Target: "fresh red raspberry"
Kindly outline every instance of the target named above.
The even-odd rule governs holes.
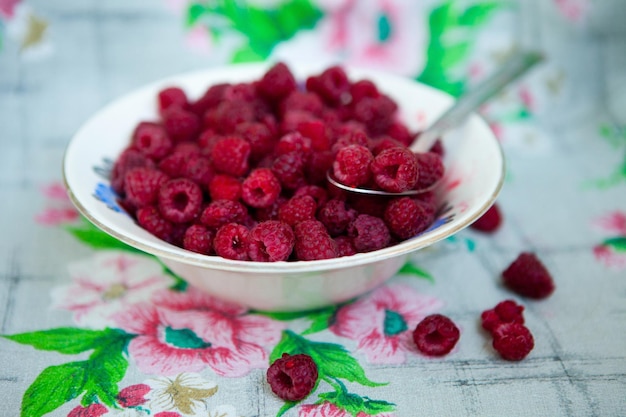
[[[287,96],[296,89],[296,81],[288,66],[280,62],[270,68],[262,77],[258,84],[258,89],[259,93],[270,100],[277,101]]]
[[[205,129],[209,128],[221,134],[229,135],[235,132],[238,125],[247,122],[254,122],[256,119],[256,110],[253,105],[242,100],[235,100],[231,101],[221,101],[217,106],[206,111],[203,118],[203,125]]]
[[[169,154],[172,148],[172,142],[164,128],[156,123],[146,122],[141,122],[134,131],[132,141],[132,147],[138,150],[148,157],[156,161]]]
[[[277,199],[281,191],[281,186],[279,181],[271,170],[267,168],[257,168],[251,172],[243,182],[242,187],[242,200],[251,207],[258,208],[263,208],[270,207]]]
[[[415,199],[422,205],[422,207],[429,219],[431,219],[431,224],[434,219],[437,209],[437,198],[436,194],[432,191],[422,193],[418,194]]]
[[[235,201],[240,199],[242,194],[242,185],[239,179],[229,175],[218,174],[213,177],[209,183],[209,193],[211,200],[230,200]]]
[[[425,211],[422,204],[417,200],[410,197],[400,197],[389,200],[383,216],[385,222],[393,235],[399,239],[405,240],[415,236],[426,229],[432,222],[432,218]]]
[[[165,110],[169,109],[171,107],[178,107],[183,109],[187,109],[189,105],[187,97],[185,92],[181,88],[177,87],[169,87],[159,91],[157,98],[158,102],[158,110],[160,114],[163,114]]]
[[[280,208],[287,200],[287,198],[281,195],[279,195],[275,202],[271,205],[267,207],[259,208],[255,209],[253,213],[254,219],[259,222],[270,220],[278,220],[278,213]]]
[[[305,177],[306,160],[303,154],[296,152],[290,152],[279,156],[273,161],[271,169],[275,176],[279,181],[282,187],[287,190],[294,190],[307,184]]]
[[[317,208],[317,204],[313,197],[304,195],[306,196],[293,197],[286,202],[279,208],[278,215],[278,219],[292,227],[293,227],[298,223],[305,220],[310,220],[315,218]]]
[[[215,235],[214,231],[200,224],[195,224],[187,227],[183,240],[183,248],[201,254],[211,254],[213,247],[213,240]]]
[[[307,158],[305,166],[305,176],[310,184],[314,184],[327,186],[327,181],[326,174],[332,167],[335,158],[333,153],[330,151],[320,151],[316,152],[312,152]]]
[[[213,151],[214,145],[226,136],[216,133],[212,128],[207,128],[202,131],[198,137],[196,142],[201,154],[206,156],[210,156]]]
[[[194,140],[200,131],[200,121],[197,115],[182,108],[173,106],[163,112],[162,119],[165,130],[173,142],[178,142]]]
[[[251,148],[251,158],[255,160],[259,160],[273,151],[275,144],[275,137],[273,133],[264,123],[256,122],[248,122],[237,126],[236,133],[249,143]]]
[[[519,323],[503,323],[496,327],[492,332],[493,338],[492,346],[500,355],[503,359],[511,361],[519,361],[525,358],[534,347],[534,339],[528,328]]]
[[[203,196],[201,188],[193,181],[183,178],[169,180],[163,184],[159,190],[158,199],[158,207],[161,214],[165,219],[174,223],[184,223],[194,220],[200,213],[203,200]]]
[[[416,153],[415,156],[417,163],[418,169],[417,182],[414,187],[416,189],[425,189],[431,186],[440,180],[443,176],[445,167],[441,158],[438,154],[431,152],[427,152],[423,153]]]
[[[311,357],[305,354],[290,355],[285,352],[282,357],[273,362],[267,371],[266,378],[272,390],[277,396],[286,401],[300,401],[309,395],[317,383],[318,375],[318,370],[317,366]]]
[[[377,138],[369,140],[368,146],[372,152],[375,156],[384,150],[391,148],[403,147],[404,145],[400,142],[388,136],[384,136]]]
[[[333,66],[323,71],[320,75],[309,77],[306,82],[306,86],[307,90],[317,93],[326,103],[333,106],[347,102],[350,96],[349,92],[351,87],[350,82],[344,70],[338,66]]]
[[[214,249],[216,254],[224,258],[243,261],[249,260],[248,253],[248,238],[249,232],[248,228],[240,224],[234,223],[228,223],[218,229],[213,242]]]
[[[325,151],[330,149],[330,140],[325,123],[320,120],[310,120],[308,121],[304,121],[298,124],[297,129],[298,132],[311,141],[311,149],[315,151]]]
[[[445,149],[443,143],[439,138],[432,146],[429,151],[430,152],[437,154],[441,157],[442,157],[442,159],[445,154]]]
[[[248,253],[249,257],[252,261],[265,262],[270,262],[287,261],[292,252],[295,242],[295,237],[292,228],[287,224],[283,222],[274,220],[269,220],[258,224],[251,229],[248,239]]]
[[[337,249],[337,257],[349,256],[353,255],[357,253],[353,243],[353,239],[348,236],[342,235],[334,238]]]
[[[324,205],[328,199],[328,194],[327,190],[319,186],[315,185],[307,185],[297,189],[294,193],[293,197],[298,197],[306,195],[312,197],[315,201],[318,208]]]
[[[237,177],[245,175],[249,169],[249,158],[251,150],[251,146],[248,142],[241,138],[232,136],[223,138],[216,143],[211,154],[211,160],[215,169],[219,172]]]
[[[285,98],[280,102],[280,114],[284,115],[289,111],[299,111],[311,114],[309,115],[319,116],[324,108],[324,105],[320,97],[314,93],[304,91],[294,90]]]
[[[215,200],[208,204],[208,205],[202,212],[200,218],[200,222],[204,225],[210,228],[216,229],[226,224],[231,223],[243,224],[247,222],[248,212],[245,206],[238,201],[226,200]]]
[[[331,150],[336,154],[344,148],[351,145],[359,145],[364,147],[369,148],[369,141],[367,136],[362,130],[357,129],[355,130],[346,132],[338,135],[336,140],[332,145]]]
[[[163,218],[156,206],[147,206],[137,209],[136,215],[138,224],[151,234],[163,240],[171,242],[174,228],[172,223]]]
[[[125,179],[125,184],[124,188],[127,202],[137,208],[156,204],[160,187],[169,180],[168,176],[158,170],[147,168],[134,168],[127,173]]]
[[[383,149],[374,159],[371,165],[371,172],[377,185],[383,190],[390,192],[401,192],[410,190],[414,187],[418,180],[418,164],[414,155],[409,149],[402,147]]]
[[[542,262],[538,259],[534,253],[524,252],[502,272],[504,284],[509,288],[520,295],[532,298],[539,299],[545,298],[553,293],[555,286],[551,275]]]
[[[460,332],[458,328],[451,319],[441,314],[433,314],[424,318],[416,327],[413,332],[413,339],[418,349],[423,353],[429,356],[442,356],[447,354],[454,348],[460,337]]]
[[[350,87],[350,91],[352,103],[357,103],[364,98],[376,98],[380,96],[380,94],[376,86],[372,81],[368,80],[360,80],[353,83]]]
[[[331,236],[337,236],[346,232],[350,224],[355,220],[358,215],[357,211],[347,206],[345,201],[337,199],[331,199],[323,205],[320,209],[317,217],[325,226]]]
[[[191,180],[203,187],[207,187],[214,175],[214,171],[208,158],[198,154],[189,154],[189,155],[179,167],[180,171],[180,176]]]
[[[278,126],[280,133],[283,135],[297,130],[297,129],[302,123],[311,121],[318,120],[316,116],[306,111],[289,109],[285,111],[285,112]]]
[[[283,155],[292,152],[297,152],[302,154],[306,154],[310,153],[312,149],[311,140],[303,136],[299,132],[295,131],[284,135],[279,139],[274,151],[276,155]]]
[[[376,136],[386,133],[394,122],[395,113],[397,109],[397,105],[392,99],[382,93],[381,95],[375,98],[368,97],[364,97],[354,104],[353,110],[354,118],[366,126],[368,134],[372,136]]]
[[[374,159],[373,156],[367,147],[359,145],[350,145],[343,148],[337,153],[336,158],[333,164],[333,174],[336,179],[343,184],[355,187],[365,184],[370,180],[370,165]]]
[[[524,324],[524,319],[523,315],[524,307],[518,304],[513,300],[506,300],[499,303],[492,309],[483,311],[481,315],[481,324],[484,329],[491,332],[498,326],[503,323],[515,323]]]
[[[199,99],[191,103],[190,104],[190,108],[197,116],[202,117],[206,112],[208,110],[217,106],[222,100],[225,90],[231,85],[227,83],[220,83],[222,84],[217,84],[210,87],[207,90]]]
[[[358,213],[371,215],[371,216],[383,218],[384,217],[384,213],[388,204],[388,200],[377,196],[362,195],[358,194],[353,194],[355,195],[350,195],[348,201],[351,207],[355,209]]]
[[[384,248],[389,245],[391,238],[389,230],[381,218],[376,217],[365,214],[361,214],[348,226],[348,236],[353,238],[354,246],[358,252],[370,252]]]
[[[333,239],[329,236],[327,231],[322,223],[316,220],[306,220],[299,223],[294,227],[295,240],[295,250],[298,260],[306,261],[311,260],[317,260],[334,258],[337,256],[336,249],[336,245]]]
[[[386,132],[386,135],[392,138],[405,146],[409,146],[413,143],[415,139],[415,135],[410,132],[408,128],[405,124],[401,122],[396,120],[394,121]]]
[[[470,226],[472,229],[486,233],[492,233],[498,230],[502,222],[502,215],[498,205],[495,202],[486,212],[473,223]]]
[[[111,186],[118,195],[123,195],[124,191],[124,183],[126,174],[132,169],[140,167],[154,168],[155,164],[153,161],[141,152],[132,148],[126,148],[120,155],[114,163],[110,176]]]

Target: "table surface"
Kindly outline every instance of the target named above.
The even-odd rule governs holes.
[[[486,1],[449,1],[397,2],[254,1],[258,20],[240,21],[242,15],[209,8],[210,2],[152,1],[0,1],[0,110],[1,142],[0,185],[5,194],[0,229],[0,416],[27,416],[207,416],[340,416],[349,415],[626,416],[626,133],[623,101],[626,37],[598,21],[597,2],[532,0],[506,7]],[[411,265],[387,284],[351,304],[297,317],[263,315],[196,295],[192,287],[180,292],[155,259],[113,247],[73,209],[64,192],[60,167],[65,146],[81,124],[106,103],[142,85],[168,75],[249,59],[344,62],[392,71],[422,80],[456,95],[488,72],[517,44],[533,45],[545,52],[546,62],[480,111],[500,138],[507,162],[506,182],[497,202],[505,221],[493,235],[467,229],[412,256]],[[297,340],[317,355],[336,355],[325,366],[325,378],[302,404],[286,404],[272,393],[264,378],[267,365],[289,339]],[[522,303],[527,326],[534,335],[535,347],[526,359],[516,363],[500,359],[479,323],[480,313],[506,298]],[[512,293],[501,284],[500,272],[523,251],[534,252],[552,274],[557,290],[546,300],[531,300]],[[451,354],[435,359],[421,355],[407,341],[417,319],[435,311],[451,317],[461,329],[461,339]],[[406,329],[380,334],[385,311],[404,322]],[[179,329],[169,345],[159,340],[157,328]]]

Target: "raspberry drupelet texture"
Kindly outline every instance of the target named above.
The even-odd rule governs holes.
[[[402,147],[393,147],[381,151],[374,159],[371,165],[371,170],[375,182],[382,190],[390,192],[402,192],[412,189],[417,184],[418,178],[418,163],[414,155],[409,149]]]
[[[439,314],[433,314],[424,318],[416,327],[413,332],[413,339],[418,349],[423,353],[430,356],[442,356],[447,354],[454,348],[460,337],[460,332],[457,326],[446,316]]]
[[[334,240],[330,237],[323,224],[316,220],[307,220],[297,224],[294,228],[295,240],[295,252],[299,260],[314,260],[329,259],[337,257],[336,246]]]
[[[352,238],[355,249],[359,252],[369,252],[381,249],[387,247],[391,241],[391,237],[388,229],[384,222],[381,218],[372,216],[365,214],[359,214],[355,220],[348,225],[348,235]]]
[[[370,178],[370,165],[374,159],[372,153],[367,147],[360,145],[350,145],[340,149],[337,153],[336,158],[333,164],[333,174],[336,179],[343,184],[356,187],[367,183]]]
[[[216,254],[224,258],[243,261],[249,260],[248,251],[248,240],[249,232],[248,228],[240,224],[234,223],[229,223],[222,226],[217,230],[213,243]]]
[[[276,101],[287,96],[296,89],[296,80],[288,67],[283,63],[279,62],[269,69],[260,80],[258,84],[258,89],[261,94],[271,100]]]
[[[169,87],[160,91],[157,96],[159,113],[162,114],[163,112],[171,107],[179,107],[185,109],[189,107],[188,99],[185,92],[179,87]]]
[[[445,169],[441,157],[437,154],[433,152],[425,152],[423,153],[416,153],[415,156],[417,163],[418,169],[417,182],[413,188],[418,189],[426,189],[437,183],[443,176]]]
[[[383,217],[387,226],[393,235],[402,240],[410,238],[425,230],[432,222],[432,218],[426,211],[423,204],[419,200],[409,197],[401,197],[390,200],[385,210]]]
[[[242,187],[242,200],[251,207],[258,208],[266,208],[272,206],[279,196],[281,192],[281,184],[270,168],[257,168],[251,172],[243,182]]]
[[[148,157],[155,161],[159,160],[170,153],[173,145],[167,133],[163,127],[155,123],[147,122],[143,122],[138,125],[133,134],[132,143],[132,147],[138,150]]]
[[[180,223],[189,222],[195,219],[200,213],[203,200],[203,196],[202,191],[196,183],[188,179],[182,178],[168,181],[161,186],[158,196],[158,205],[160,213],[165,219],[175,223]]]
[[[524,324],[524,319],[523,315],[524,307],[518,304],[513,300],[504,300],[491,309],[483,311],[481,315],[481,324],[484,329],[491,332],[502,323],[513,323]]]
[[[218,141],[214,146],[211,155],[211,160],[214,168],[219,172],[237,177],[245,175],[249,169],[249,158],[251,150],[250,144],[246,140],[234,136],[226,137]]]
[[[159,238],[171,243],[174,229],[173,224],[169,221],[163,218],[156,206],[147,206],[138,209],[136,213],[137,223],[150,233]]]
[[[183,248],[194,252],[207,255],[211,253],[213,248],[213,240],[215,236],[215,232],[212,230],[200,224],[195,224],[188,227],[185,232],[183,239]]]
[[[137,208],[156,204],[160,188],[164,184],[169,180],[168,176],[158,170],[147,168],[135,168],[126,173],[124,188],[127,202],[132,206]]]
[[[534,347],[534,339],[529,329],[520,323],[503,323],[496,327],[492,332],[493,338],[492,346],[500,355],[503,359],[511,361],[519,361],[525,358]]]
[[[293,227],[301,221],[315,219],[317,208],[317,204],[313,197],[306,195],[303,196],[295,196],[288,200],[279,208],[278,215],[278,219],[292,227]]]
[[[274,220],[269,220],[258,224],[250,230],[248,238],[248,253],[250,260],[261,262],[270,262],[287,261],[292,252],[295,242],[295,237],[292,228],[287,224],[283,222]]]
[[[115,162],[112,169],[110,178],[112,189],[119,195],[124,196],[124,188],[125,176],[131,169],[140,167],[153,168],[155,167],[155,163],[148,157],[142,153],[142,152],[131,147],[124,150]]]
[[[492,233],[498,230],[501,225],[502,221],[502,215],[498,205],[495,202],[483,215],[472,224],[470,226],[472,229],[486,233]]]
[[[231,176],[222,174],[218,174],[213,177],[209,183],[208,187],[211,200],[229,200],[236,201],[240,199],[242,194],[242,183],[238,178]]]
[[[358,215],[357,211],[347,206],[345,201],[337,199],[331,199],[323,205],[320,209],[317,217],[325,226],[331,236],[337,236],[343,234],[347,231],[349,225],[355,220]]]
[[[306,82],[306,86],[307,90],[315,92],[328,104],[332,106],[335,106],[349,101],[350,82],[344,70],[338,66],[333,66],[323,71],[320,75],[309,77]]]
[[[163,112],[162,117],[163,121],[163,125],[170,139],[174,142],[180,142],[193,140],[199,132],[201,127],[200,121],[197,115],[178,106],[172,106]]]
[[[503,271],[502,276],[505,285],[515,292],[523,296],[536,299],[542,299],[551,295],[555,288],[552,276],[543,264],[534,253],[527,252],[523,252]]]
[[[317,366],[311,357],[305,354],[290,355],[285,352],[282,357],[273,362],[267,371],[266,378],[272,390],[277,396],[286,401],[300,401],[309,395],[317,383],[318,375],[318,370]]]
[[[207,227],[216,229],[228,223],[233,223],[244,224],[246,221],[248,216],[248,212],[245,206],[238,201],[228,200],[214,200],[205,207],[200,216],[200,222]]]
[[[298,152],[290,152],[276,157],[272,164],[271,169],[277,179],[279,180],[281,187],[287,190],[295,190],[307,184],[305,177],[306,159],[302,153]]]

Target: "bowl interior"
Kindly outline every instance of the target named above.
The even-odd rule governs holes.
[[[413,238],[383,250],[341,258],[320,261],[264,263],[236,261],[193,253],[164,242],[142,229],[117,204],[109,183],[108,174],[115,159],[130,141],[131,134],[138,122],[157,120],[156,97],[159,90],[168,86],[178,86],[184,89],[190,98],[198,98],[210,85],[218,83],[250,81],[259,78],[269,67],[265,64],[247,64],[207,70],[180,75],[161,80],[139,89],[115,101],[97,113],[80,128],[67,147],[63,168],[65,182],[71,199],[84,216],[101,229],[129,245],[163,258],[208,268],[244,272],[298,272],[344,268],[348,265],[359,265],[404,254],[429,245],[453,234],[472,223],[493,203],[502,185],[504,170],[503,155],[498,142],[485,122],[479,116],[473,115],[461,126],[444,137],[446,174],[442,186],[442,208],[435,223],[428,230]],[[452,99],[444,93],[406,78],[355,68],[345,68],[351,80],[370,79],[384,92],[396,100],[400,108],[400,118],[413,130],[423,128],[452,103]],[[292,66],[292,70],[299,80],[304,80],[307,75],[320,73],[323,68],[304,68]]]

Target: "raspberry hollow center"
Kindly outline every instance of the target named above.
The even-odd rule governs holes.
[[[285,389],[289,389],[293,387],[293,381],[291,377],[287,374],[284,372],[280,372],[278,375],[278,381],[281,386]]]
[[[182,193],[177,193],[173,196],[173,200],[172,198],[174,208],[180,211],[184,211],[187,206],[189,202],[189,198],[187,193],[185,192],[180,192]]]

